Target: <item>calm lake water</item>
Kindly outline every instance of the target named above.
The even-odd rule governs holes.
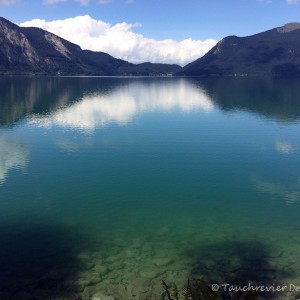
[[[70,78],[0,77],[0,299],[74,299],[80,296],[83,300],[116,299],[161,299],[162,289],[161,280],[183,286],[188,278],[204,277],[208,284],[252,282],[268,285],[300,285],[300,80],[232,78],[222,79],[144,78]],[[287,290],[262,297],[296,298],[300,293]]]

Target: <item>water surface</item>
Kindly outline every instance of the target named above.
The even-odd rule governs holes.
[[[33,295],[39,299],[73,299],[79,295],[86,300],[101,294],[121,299],[161,299],[161,280],[182,285],[189,278],[204,276],[208,283],[234,283],[248,281],[270,284],[300,284],[300,204],[300,139],[300,84],[299,80],[230,78],[223,79],[143,78],[0,77],[0,84],[0,237],[1,299],[22,299]],[[288,298],[287,294],[279,293],[273,296]]]

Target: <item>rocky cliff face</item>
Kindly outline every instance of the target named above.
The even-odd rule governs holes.
[[[262,75],[285,76],[296,76],[300,75],[300,23],[290,23],[278,28],[261,33],[246,37],[229,36],[223,39],[204,56],[188,65],[185,66],[181,74],[193,76],[214,76],[235,75],[239,76],[248,75]]]
[[[29,42],[26,36],[21,32],[17,26],[9,22],[2,18],[0,18],[0,45],[1,43],[0,52],[0,65],[2,70],[6,68],[9,70],[14,66],[20,64],[25,66],[29,65],[36,66],[39,60],[38,56]]]
[[[83,50],[77,45],[63,39],[47,31],[38,28],[28,27],[20,27],[3,18],[0,17],[0,74],[35,74],[68,75],[158,75],[166,73],[179,71],[181,67],[176,65],[158,64],[147,64],[147,69],[141,64],[134,65],[123,60],[115,58],[105,53]]]

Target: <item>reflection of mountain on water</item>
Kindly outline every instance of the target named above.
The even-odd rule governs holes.
[[[210,100],[203,90],[195,87],[183,79],[173,78],[100,78],[4,78],[1,82],[4,87],[1,102],[2,109],[1,124],[11,124],[25,117],[30,117],[31,123],[46,126],[58,126],[71,127],[90,130],[96,127],[114,123],[121,125],[129,122],[137,115],[149,111],[169,111],[175,109],[182,111],[190,111],[196,109],[211,110],[213,106]]]
[[[182,79],[167,81],[163,80],[159,81],[155,80],[139,80],[117,87],[108,94],[99,93],[99,92],[89,94],[70,106],[65,107],[47,116],[34,116],[30,119],[32,123],[44,126],[58,126],[74,128],[85,130],[92,130],[98,127],[102,127],[114,123],[114,124],[123,125],[128,123],[135,117],[145,112],[158,111],[167,112],[176,109],[185,112],[197,109],[206,110],[211,110],[213,106],[210,100],[207,96],[201,89],[197,89]]]
[[[118,78],[84,77],[0,77],[0,125],[11,125],[29,116],[32,121],[39,124],[78,127],[82,129],[90,129],[112,123],[125,124],[138,114],[148,111],[169,111],[175,108],[185,112],[196,109],[211,110],[214,103],[224,111],[237,110],[244,110],[258,113],[272,119],[282,122],[296,121],[300,116],[300,86],[297,80],[272,79],[260,78],[216,78],[200,79],[194,78],[190,79],[176,78]]]
[[[103,92],[104,92],[111,88],[106,84],[106,80],[97,80],[94,78],[80,78],[46,77],[19,77],[0,77],[0,125],[11,125],[31,114],[46,114],[65,106],[78,99],[82,98],[84,94],[96,89],[101,85]]]
[[[268,118],[281,122],[291,122],[300,118],[300,83],[299,79],[274,79],[262,77],[246,78],[234,78],[226,78],[190,79],[190,82],[203,88],[211,98],[214,104],[225,111],[238,110],[244,110],[260,114]]]

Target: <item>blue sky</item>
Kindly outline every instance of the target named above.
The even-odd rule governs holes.
[[[92,20],[101,21],[112,26],[122,23],[131,24],[129,31],[135,34],[141,34],[144,38],[159,41],[170,39],[179,42],[189,38],[195,41],[205,41],[211,39],[217,41],[228,35],[246,36],[280,26],[286,23],[300,21],[300,0],[0,0],[0,15],[16,23],[22,23],[35,19],[42,19],[46,21],[62,20],[79,16],[89,15]],[[44,24],[44,28],[57,34],[62,33],[57,31]],[[37,26],[36,23],[30,23],[31,26]],[[79,44],[84,48],[85,44]],[[199,43],[193,46],[199,47]],[[69,35],[64,38],[70,39]],[[211,42],[210,47],[215,43]],[[77,40],[71,41],[79,43]],[[203,51],[208,51],[205,47]]]

